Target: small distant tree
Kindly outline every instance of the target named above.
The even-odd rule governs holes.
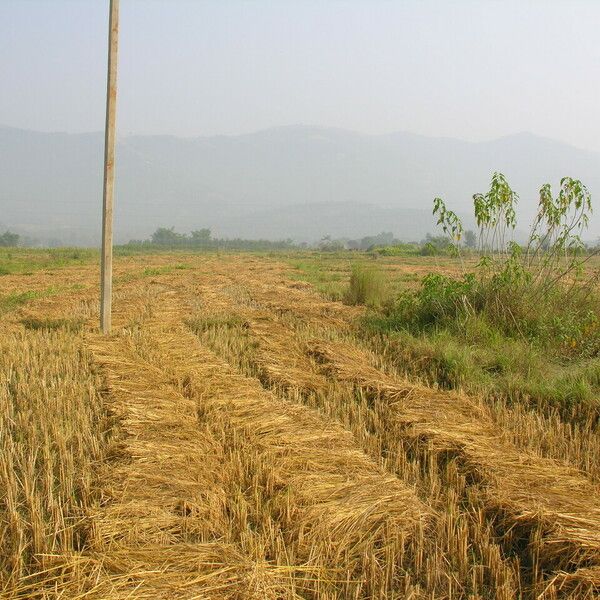
[[[474,231],[470,230],[466,230],[463,237],[464,243],[465,246],[472,249],[477,247],[477,236]]]
[[[7,231],[0,236],[0,247],[13,247],[17,246],[19,242],[20,236],[7,230]]]
[[[433,214],[438,216],[437,224],[442,230],[449,242],[449,247],[454,253],[458,254],[459,250],[459,245],[462,239],[464,229],[461,220],[455,213],[447,208],[442,198],[436,197],[433,202]],[[433,243],[433,240],[426,240],[430,243]]]
[[[367,236],[363,237],[360,241],[360,248],[364,250],[369,249],[376,247],[386,246],[393,245],[396,241],[393,232],[382,232],[374,236]]]
[[[434,235],[430,233],[427,233],[425,238],[422,243],[425,244],[429,244],[433,245],[436,249],[440,250],[444,250],[448,248],[451,244],[451,239],[444,235]]]
[[[342,250],[344,249],[344,245],[341,241],[337,240],[333,240],[330,235],[325,235],[320,241],[318,245],[320,251],[331,252]]]
[[[204,245],[208,244],[211,240],[211,230],[207,228],[204,228],[199,230],[195,230],[191,232],[191,240],[193,245]]]
[[[453,247],[452,241],[447,235],[432,235],[431,233],[427,233],[425,238],[420,243],[420,247],[419,254],[423,256],[434,256],[448,253]]]
[[[160,227],[152,234],[151,239],[153,244],[168,246],[172,246],[179,245],[185,241],[185,236],[174,231],[174,227],[168,228]]]

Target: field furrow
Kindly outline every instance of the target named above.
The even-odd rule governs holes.
[[[437,456],[431,453],[415,456],[401,428],[395,427],[388,403],[374,400],[353,386],[321,373],[318,364],[307,351],[306,342],[289,323],[289,315],[284,316],[234,301],[243,296],[237,287],[232,298],[231,286],[220,292],[212,288],[203,293],[201,305],[196,317],[188,320],[190,328],[217,352],[242,371],[259,379],[265,387],[289,401],[308,405],[352,431],[363,449],[387,471],[417,487],[422,500],[436,509],[429,537],[412,540],[412,554],[424,556],[424,561],[412,565],[411,572],[426,595],[466,597],[472,595],[499,598],[513,598],[521,586],[518,560],[505,559],[488,522],[476,509],[464,507],[467,484],[451,460],[437,466]]]

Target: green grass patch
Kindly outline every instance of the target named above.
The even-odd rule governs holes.
[[[51,331],[58,330],[63,330],[71,332],[75,332],[80,331],[85,323],[85,319],[63,318],[49,319],[27,318],[20,321],[25,328],[31,330]]]
[[[422,378],[428,383],[529,405],[548,413],[558,413],[564,420],[600,423],[600,331],[597,292],[587,287],[579,297],[576,287],[553,286],[542,296],[532,296],[529,288],[513,281],[509,285],[495,279],[484,279],[475,274],[452,278],[430,273],[422,280],[420,289],[405,291],[391,304],[366,316],[361,325],[364,334],[378,340],[389,360],[408,375]]]
[[[333,257],[328,257],[330,260],[316,260],[306,256],[303,260],[295,260],[291,261],[291,266],[296,270],[289,275],[293,279],[302,280],[312,284],[318,292],[328,299],[336,301],[342,300],[345,289],[345,284],[351,267],[347,260],[340,264],[338,260],[332,260]]]
[[[143,270],[142,275],[143,277],[152,276],[158,276],[172,273],[176,270],[186,270],[194,268],[186,263],[179,263],[174,265],[168,265],[156,267],[148,267]]]
[[[29,291],[0,296],[0,314],[6,313],[16,309],[30,301],[40,298],[54,295],[58,293],[57,289],[53,287],[38,291]]]
[[[97,251],[93,249],[71,248],[38,249],[24,248],[0,248],[0,276],[18,274],[29,275],[39,270],[62,268],[77,265],[84,265],[98,259],[99,255]]]
[[[391,363],[408,376],[418,378],[430,385],[437,385],[446,389],[461,389],[467,392],[491,398],[502,398],[511,403],[519,402],[547,413],[559,413],[564,420],[587,422],[598,419],[600,412],[600,358],[591,358],[566,361],[550,357],[526,341],[508,338],[496,332],[487,332],[468,326],[462,336],[445,329],[430,331],[415,335],[406,330],[390,331],[372,337],[373,327],[381,333],[381,322],[371,315],[363,324],[363,329]]]
[[[164,266],[162,267],[148,267],[143,270],[142,275],[147,277],[148,276],[157,276],[170,273],[175,269],[171,266]]]
[[[383,256],[396,257],[417,256],[421,255],[421,246],[417,244],[400,243],[400,244],[392,245],[374,248],[373,252],[379,255]]]
[[[373,307],[379,307],[383,305],[389,297],[389,288],[384,273],[372,265],[367,265],[358,264],[353,266],[349,284],[344,294],[344,302],[353,305],[365,305]]]

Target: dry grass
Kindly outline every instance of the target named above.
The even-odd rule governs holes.
[[[313,354],[336,368],[334,373],[327,367],[324,372],[350,384],[364,394],[364,405],[357,401],[357,394],[347,388],[343,393],[328,384],[329,379],[315,369],[303,350],[297,334],[272,313],[269,318],[260,303],[240,302],[237,306],[225,292],[219,298],[213,290],[201,309],[204,319],[191,323],[205,339],[231,360],[258,377],[266,384],[288,393],[293,387],[299,392],[298,401],[314,403],[355,431],[372,453],[384,457],[388,467],[408,475],[404,459],[393,465],[401,451],[418,455],[420,462],[437,463],[445,480],[444,472],[451,463],[469,483],[458,487],[457,494],[470,495],[471,510],[480,510],[481,526],[458,545],[493,545],[489,539],[483,544],[481,532],[492,529],[501,554],[514,559],[515,565],[504,565],[513,574],[518,588],[550,596],[559,589],[566,590],[566,579],[578,578],[579,594],[587,580],[587,594],[598,583],[589,572],[578,567],[598,558],[598,510],[594,499],[597,489],[578,473],[559,464],[519,452],[497,429],[482,407],[458,395],[447,394],[397,381],[370,365],[377,360],[347,343],[334,345],[330,343],[313,346]],[[460,578],[476,580],[477,562],[475,558]],[[238,317],[233,320],[210,319],[211,310]],[[428,503],[439,506],[440,498],[435,498],[436,491],[430,484]],[[502,559],[485,569],[502,571]],[[572,575],[554,575],[563,568],[571,569]],[[406,397],[411,397],[400,410],[397,404]],[[304,303],[296,309],[303,321]],[[398,448],[400,439],[408,443],[408,448]],[[481,547],[481,557],[490,553]]]
[[[0,325],[0,498],[1,583],[0,597],[45,599],[304,598],[577,599],[594,598],[600,591],[600,520],[596,484],[574,467],[593,441],[579,438],[529,411],[486,406],[477,399],[430,388],[401,378],[383,352],[372,352],[354,336],[352,322],[362,309],[322,300],[307,285],[285,279],[285,267],[267,259],[183,257],[190,269],[173,271],[166,256],[119,262],[115,306],[115,335],[107,339],[94,333],[95,299],[91,267],[72,267],[80,286],[69,290],[69,269],[39,276],[42,290],[53,277],[60,294],[32,299],[9,314]],[[21,293],[19,278],[10,275],[11,293]]]
[[[94,358],[106,376],[109,394],[107,402],[118,416],[123,433],[123,444],[101,481],[104,503],[92,517],[93,528],[86,553],[103,558],[101,577],[104,581],[101,591],[105,594],[114,587],[124,597],[132,593],[137,598],[172,598],[185,590],[186,597],[277,597],[283,585],[277,578],[277,571],[264,561],[254,561],[237,545],[229,543],[228,499],[225,481],[229,474],[222,468],[225,452],[222,441],[199,425],[196,402],[186,396],[161,368],[143,359],[144,340],[137,335],[114,339],[96,338],[90,342]],[[125,583],[121,576],[131,574]]]
[[[173,334],[162,332],[149,345],[155,354],[154,362],[169,365],[174,380],[179,381],[186,394],[198,400],[203,419],[209,427],[218,429],[218,437],[228,439],[229,453],[220,465],[223,472],[231,462],[234,474],[228,496],[239,499],[227,514],[239,514],[239,532],[253,531],[252,537],[236,532],[232,534],[252,556],[309,571],[310,578],[303,583],[301,575],[296,575],[302,588],[333,597],[382,596],[393,588],[401,574],[405,544],[422,526],[427,513],[410,488],[383,472],[360,451],[350,434],[338,425],[320,418],[312,410],[290,404],[265,391],[256,380],[236,373],[225,363],[200,346],[191,335],[181,329]],[[250,506],[240,511],[244,497]]]
[[[309,351],[318,357],[327,371],[358,386],[368,394],[382,396],[396,411],[405,436],[410,436],[416,444],[432,444],[438,453],[459,455],[466,474],[475,481],[486,481],[491,507],[509,520],[508,528],[514,528],[516,524],[540,531],[542,536],[532,550],[536,555],[531,561],[555,568],[576,567],[600,560],[600,532],[597,525],[600,520],[600,509],[595,500],[600,490],[577,472],[566,468],[561,464],[531,456],[519,451],[504,440],[482,407],[466,397],[396,380],[370,365],[374,362],[366,353],[346,344],[316,342]],[[530,519],[540,524],[526,524]]]
[[[55,555],[68,555],[84,544],[87,533],[83,519],[87,510],[96,503],[95,472],[105,453],[110,421],[104,410],[100,396],[101,382],[91,369],[81,337],[67,331],[25,330],[1,334],[0,339],[0,548],[0,596],[20,588],[27,576],[52,566]]]

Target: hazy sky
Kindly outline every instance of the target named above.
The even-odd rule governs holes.
[[[121,0],[121,31],[118,121],[119,133],[164,133],[188,135],[247,132],[268,127],[298,123],[343,127],[373,134],[407,129],[422,134],[477,140],[491,138],[526,130],[600,152],[600,0],[479,1],[289,0]],[[77,132],[103,129],[108,0],[0,0],[0,124],[32,129]]]

